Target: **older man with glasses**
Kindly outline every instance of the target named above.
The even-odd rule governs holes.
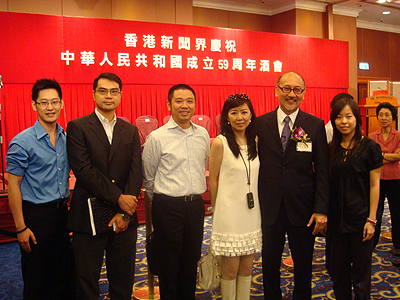
[[[285,242],[285,234],[287,233],[291,252],[294,263],[294,282],[293,299],[311,299],[311,284],[314,238],[317,233],[325,234],[327,223],[327,215],[329,203],[329,154],[323,120],[304,112],[299,108],[304,98],[306,88],[304,79],[297,73],[293,72],[284,73],[278,80],[275,93],[280,102],[279,107],[273,111],[258,117],[259,156],[260,162],[259,185],[259,199],[262,216],[263,246],[262,258],[264,293],[264,298],[270,300],[282,300],[282,293],[280,289],[280,269],[282,253]]]

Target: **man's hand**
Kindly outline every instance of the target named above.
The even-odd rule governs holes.
[[[130,215],[133,215],[136,210],[137,206],[137,201],[138,201],[136,197],[131,195],[127,195],[121,194],[118,200],[119,207],[124,211]]]
[[[307,227],[310,227],[315,220],[315,225],[314,229],[312,233],[314,235],[318,235],[316,234],[320,233],[324,235],[326,234],[327,226],[327,216],[323,214],[315,213],[311,216],[311,217],[307,225]]]
[[[18,241],[23,249],[28,253],[32,252],[31,251],[30,243],[30,239],[32,239],[32,241],[34,244],[38,244],[37,243],[35,236],[32,231],[28,228],[27,229],[17,235]]]
[[[123,220],[121,214],[119,213],[117,213],[109,223],[108,226],[111,227],[113,226],[113,223],[115,223],[115,232],[117,233],[125,231],[128,227],[130,220],[128,221]]]

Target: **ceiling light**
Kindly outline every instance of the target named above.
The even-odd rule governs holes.
[[[383,14],[386,15],[390,14],[390,11],[384,11]]]
[[[384,3],[388,1],[385,0],[377,0],[378,3]]]

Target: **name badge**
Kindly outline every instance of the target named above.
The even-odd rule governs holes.
[[[312,142],[310,141],[306,141],[305,143],[303,142],[297,142],[296,150],[300,152],[312,152]]]

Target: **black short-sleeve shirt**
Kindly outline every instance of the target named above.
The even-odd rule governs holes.
[[[360,143],[360,148],[357,155],[350,158],[346,157],[346,149],[342,148],[341,154],[337,155],[331,166],[331,180],[330,207],[328,219],[329,225],[329,229],[344,233],[362,232],[367,219],[369,215],[370,197],[370,171],[378,168],[383,165],[383,159],[380,146],[374,141],[364,136]]]

